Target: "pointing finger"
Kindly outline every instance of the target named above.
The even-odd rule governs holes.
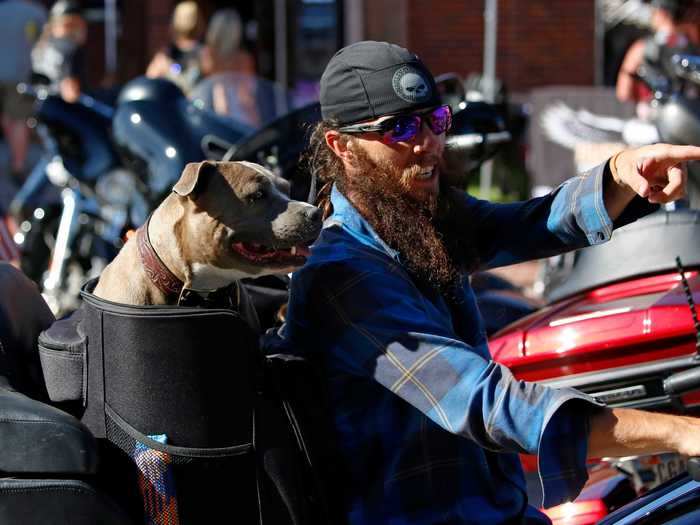
[[[687,161],[696,160],[700,160],[700,147],[696,146],[682,145],[655,145],[660,146],[655,152],[654,156],[657,160],[665,163],[674,164]]]

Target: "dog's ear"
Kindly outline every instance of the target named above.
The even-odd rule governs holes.
[[[179,196],[187,196],[197,192],[198,189],[205,184],[208,176],[216,171],[216,166],[213,162],[205,161],[198,163],[188,163],[185,167],[180,178],[174,186],[172,190]]]

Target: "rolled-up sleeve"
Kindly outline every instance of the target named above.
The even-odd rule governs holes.
[[[588,421],[585,409],[577,415],[569,409],[573,400],[583,405],[594,403],[591,398],[572,389],[555,389],[534,383],[517,380],[507,368],[491,360],[485,344],[473,347],[460,340],[454,332],[450,320],[440,313],[401,272],[387,272],[386,267],[373,269],[369,264],[358,270],[355,265],[331,264],[322,268],[324,287],[316,288],[322,296],[318,298],[319,336],[333,338],[335,373],[348,373],[371,378],[425,414],[444,429],[473,441],[483,448],[495,451],[540,454],[540,470],[548,504],[577,493],[586,477],[585,464]],[[563,479],[570,489],[559,490]]]

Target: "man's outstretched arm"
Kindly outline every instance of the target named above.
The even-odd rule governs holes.
[[[649,412],[634,409],[616,408],[604,408],[591,416],[588,452],[588,457],[617,457],[664,452],[677,452],[684,455],[693,456],[700,456],[700,419],[688,417]]]

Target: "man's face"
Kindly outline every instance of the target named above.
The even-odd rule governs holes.
[[[426,125],[411,141],[387,144],[376,134],[353,135],[345,147],[353,153],[350,160],[342,157],[344,166],[335,176],[338,189],[346,195],[364,218],[368,221],[387,244],[400,253],[409,270],[422,281],[428,282],[445,291],[462,279],[461,269],[471,268],[476,260],[470,226],[461,221],[457,231],[452,226],[452,214],[460,214],[459,210],[451,211],[454,198],[448,189],[440,190],[440,163],[445,143],[444,133],[436,136]]]
[[[418,202],[423,202],[427,200],[435,200],[439,191],[440,163],[445,145],[445,134],[438,135],[434,134],[430,127],[423,123],[420,131],[415,137],[408,141],[403,141],[387,144],[382,142],[380,133],[369,132],[353,136],[353,147],[361,150],[360,157],[366,157],[374,164],[383,168],[402,186],[406,195]],[[360,164],[345,166],[349,176],[367,176],[363,172],[366,166]],[[377,123],[392,117],[382,117],[368,123]]]

